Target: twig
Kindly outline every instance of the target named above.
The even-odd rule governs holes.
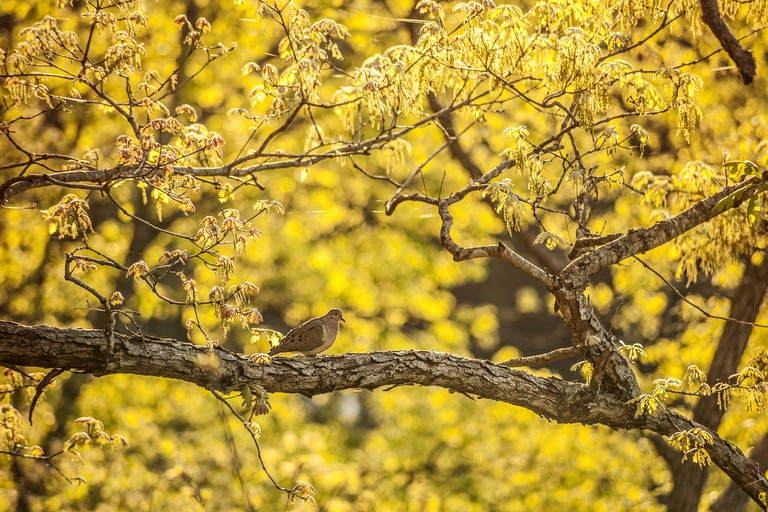
[[[257,456],[263,471],[267,476],[274,486],[276,488],[287,493],[291,494],[292,491],[278,484],[267,469],[263,459],[261,449],[255,433],[251,429],[247,427],[248,421],[243,418],[229,403],[228,401],[215,391],[211,390],[211,394],[228,408],[233,415],[242,423],[250,435],[257,450]]]
[[[768,325],[727,317],[711,314],[693,302],[682,294],[673,284],[657,271],[637,256],[633,256],[634,259],[641,263],[644,267],[650,271],[666,284],[679,298],[700,312],[706,317],[755,327],[768,328]]]
[[[226,416],[222,407],[220,405],[218,409],[220,420],[222,424],[224,432],[225,440],[232,454],[232,466],[242,491],[247,509],[251,512],[255,512],[255,508],[251,502],[246,486],[246,483],[241,471],[242,465],[237,449],[237,446],[233,437],[231,428],[227,422]]]

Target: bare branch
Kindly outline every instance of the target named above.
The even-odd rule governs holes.
[[[751,321],[744,320],[712,314],[686,297],[683,293],[661,274],[637,256],[633,256],[634,259],[659,278],[668,287],[672,290],[675,295],[683,301],[688,304],[708,318],[726,321],[753,327],[768,328],[768,324],[762,324]],[[737,292],[736,297],[740,296]]]
[[[508,367],[520,367],[527,366],[529,367],[538,366],[578,356],[580,355],[580,351],[574,347],[568,347],[564,348],[561,348],[542,354],[531,356],[512,358],[499,363],[497,364]]]
[[[438,207],[439,213],[442,220],[441,235],[441,243],[446,250],[453,255],[453,260],[458,261],[479,258],[499,258],[509,263],[549,288],[555,284],[554,277],[547,272],[520,255],[502,242],[494,245],[465,248],[458,245],[453,239],[450,233],[453,222],[453,218],[448,209],[449,200],[440,200]]]

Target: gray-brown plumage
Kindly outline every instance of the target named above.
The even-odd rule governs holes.
[[[342,316],[342,312],[338,309],[332,309],[322,317],[313,318],[290,330],[277,345],[269,351],[269,355],[287,352],[298,353],[306,355],[315,355],[328,349],[335,342],[340,326],[340,321],[345,321]]]

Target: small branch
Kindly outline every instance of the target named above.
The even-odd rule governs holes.
[[[261,449],[256,435],[251,429],[247,427],[249,421],[243,418],[231,405],[227,400],[215,391],[211,390],[213,396],[227,407],[232,414],[242,423],[246,430],[250,435],[257,451],[257,456],[263,471],[267,476],[274,486],[276,488],[281,491],[291,494],[292,491],[278,484],[267,469],[263,459]]]
[[[63,450],[58,451],[50,455],[33,455],[20,452],[4,450],[0,450],[0,454],[37,461],[45,464],[52,468],[62,476],[66,480],[70,483],[82,483],[81,479],[77,477],[69,477],[58,465],[54,463],[54,459],[64,454]]]
[[[542,354],[531,356],[512,358],[496,364],[508,367],[521,367],[526,366],[528,367],[539,366],[581,355],[580,351],[574,347],[567,347],[558,349]]]
[[[715,315],[708,312],[682,294],[673,284],[657,271],[637,256],[633,256],[633,258],[659,278],[662,281],[682,300],[694,308],[708,318],[726,321],[753,327],[768,328],[768,324],[762,324],[751,321],[740,320],[735,318]]]
[[[460,246],[451,238],[450,231],[454,219],[449,212],[445,201],[441,201],[439,207],[439,213],[442,220],[441,241],[444,248],[453,255],[454,261],[460,261],[479,258],[499,258],[513,265],[549,288],[555,285],[555,280],[553,276],[523,257],[506,245],[501,242],[494,246],[481,246],[466,248]]]

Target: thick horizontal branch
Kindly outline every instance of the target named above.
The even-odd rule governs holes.
[[[549,419],[564,423],[600,424],[619,429],[647,429],[667,436],[679,430],[703,426],[673,412],[654,417],[644,415],[635,419],[634,407],[610,394],[594,392],[584,384],[536,376],[489,362],[429,351],[391,351],[314,357],[274,358],[270,364],[252,363],[246,356],[218,348],[214,349],[169,339],[114,334],[114,351],[108,355],[104,351],[106,344],[103,331],[45,326],[27,326],[0,320],[0,365],[20,365],[81,371],[95,375],[132,374],[183,380],[210,390],[227,391],[248,384],[260,385],[269,392],[296,393],[311,396],[346,389],[375,389],[386,386],[409,385],[437,386],[466,395],[498,401],[523,407]],[[768,492],[768,483],[755,463],[729,442],[710,432],[714,440],[708,450],[714,462],[757,502],[760,492]]]
[[[721,200],[736,192],[740,191],[729,208],[735,208],[751,198],[756,193],[761,182],[760,178],[754,177],[746,181],[728,187],[674,216],[647,228],[631,230],[624,235],[574,260],[562,270],[557,279],[568,289],[577,290],[586,286],[589,277],[602,269],[635,255],[641,254],[671,241],[684,233],[722,213],[720,209],[716,207]]]

